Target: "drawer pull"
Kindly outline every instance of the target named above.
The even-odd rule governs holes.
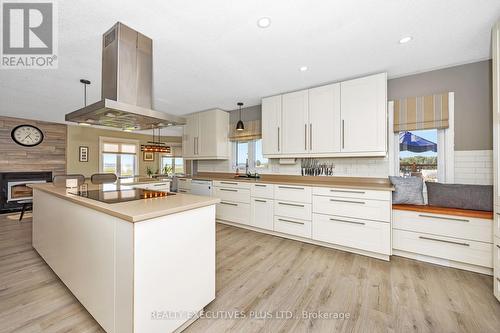
[[[222,188],[218,190],[222,191],[237,192],[239,191],[236,189],[228,189]]]
[[[330,199],[330,201],[335,202],[351,203],[356,204],[366,204],[366,202],[357,201],[343,200],[334,199]]]
[[[500,249],[500,245],[497,244],[496,247]]]
[[[168,184],[163,183],[161,184],[154,184],[153,186],[157,187],[160,186],[165,186]]]
[[[220,184],[234,185],[238,185],[238,183],[234,182],[227,182],[221,181]]]
[[[279,221],[291,223],[296,224],[304,225],[304,222],[295,221],[284,219],[278,218]]]
[[[178,192],[184,193],[188,193],[187,192],[186,190],[179,189]]]
[[[470,220],[464,219],[455,218],[443,217],[430,215],[424,214],[420,214],[417,216],[421,217],[430,218],[439,219],[455,221],[466,222],[470,222]]]
[[[364,194],[367,192],[363,191],[346,190],[340,190],[330,189],[330,192],[348,193],[357,194]]]
[[[470,246],[470,244],[466,243],[457,242],[446,240],[444,240],[432,238],[421,236],[419,236],[420,239],[427,240],[442,242],[447,243],[458,245],[465,246]]]
[[[331,221],[347,223],[361,225],[366,225],[366,223],[362,222],[351,221],[345,220],[336,219],[330,218],[329,220]]]
[[[268,201],[259,199],[254,199],[255,203],[256,202],[266,203]]]
[[[500,282],[500,278],[496,277],[496,279],[499,283]]]
[[[234,203],[225,202],[221,201],[220,203],[226,205],[234,206],[238,206],[238,204]]]
[[[278,202],[279,205],[293,206],[296,207],[305,207],[305,205],[299,204],[286,203],[282,202]]]
[[[261,184],[255,184],[256,187],[267,187],[267,185]]]
[[[285,189],[294,189],[299,190],[303,190],[306,188],[301,187],[285,186],[278,186],[278,188]]]

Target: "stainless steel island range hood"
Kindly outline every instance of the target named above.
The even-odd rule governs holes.
[[[119,22],[103,35],[101,100],[85,107],[65,115],[66,121],[117,128],[128,130],[141,130],[185,124],[185,118],[153,110],[152,105],[152,39],[147,37]]]

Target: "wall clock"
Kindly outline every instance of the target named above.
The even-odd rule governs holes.
[[[43,132],[38,128],[34,126],[30,125],[19,125],[14,128],[11,132],[11,136],[14,141],[18,144],[27,147],[33,147],[39,144],[43,141],[44,137]]]

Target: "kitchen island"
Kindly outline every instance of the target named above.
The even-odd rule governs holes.
[[[116,184],[96,185],[86,184],[80,188],[80,195],[75,195],[77,191],[46,184],[33,184],[33,246],[40,255],[81,303],[103,328],[108,333],[148,333],[181,331],[197,318],[199,312],[215,298],[215,204],[220,201],[214,198],[183,194],[113,203],[106,202],[106,198],[117,196],[125,197],[134,191],[130,186]],[[98,201],[85,194],[100,192],[102,201]]]

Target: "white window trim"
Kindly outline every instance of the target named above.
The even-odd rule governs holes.
[[[161,173],[163,171],[162,160],[164,157],[169,158],[174,162],[175,159],[182,159],[183,163],[183,173],[185,173],[186,169],[186,160],[181,156],[176,156],[172,154],[161,154],[160,156],[159,154],[158,164],[159,162],[158,169]]]
[[[133,144],[136,146],[136,150],[135,167],[136,172],[139,172],[140,147],[140,141],[138,140],[133,139],[129,139],[110,137],[99,136],[99,172],[102,173],[103,171],[103,160],[102,156],[103,152],[103,148],[104,142],[109,142],[126,143]]]
[[[446,183],[454,183],[454,103],[454,92],[449,92],[449,127],[446,129],[438,130],[438,180],[443,181]],[[399,176],[399,133],[393,133],[394,118],[393,114],[394,110],[394,105],[393,101],[388,102],[389,124],[389,130],[394,135],[389,135],[389,171],[391,176]]]
[[[256,167],[256,140],[251,140],[251,141],[244,142],[248,144],[248,159],[249,169],[248,167],[249,172],[259,172],[259,173],[267,171],[269,167],[269,158],[268,163],[266,167]],[[234,172],[239,167],[236,162],[237,162],[237,145],[238,141],[233,141],[231,147],[232,156],[231,163],[231,168]],[[238,170],[241,172],[245,172],[244,168],[243,170]]]

